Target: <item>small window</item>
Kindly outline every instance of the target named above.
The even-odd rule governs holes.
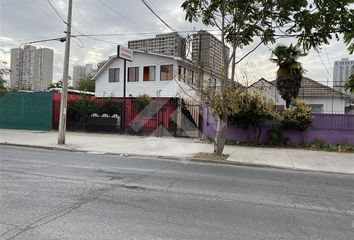
[[[143,68],[143,81],[155,81],[156,71],[156,67],[154,66],[147,66]]]
[[[186,75],[186,68],[181,66],[179,66],[178,71],[178,79],[181,81],[185,81]]]
[[[138,82],[139,80],[139,67],[129,67],[128,70],[128,82]]]
[[[210,78],[209,81],[209,86],[215,89],[216,87],[216,82],[217,84],[216,78]]]
[[[311,104],[309,105],[313,113],[323,113],[323,104]]]
[[[110,69],[109,70],[109,82],[119,82],[119,70],[121,69],[117,68],[112,68]]]
[[[162,81],[169,80],[173,80],[173,65],[161,65],[160,68],[160,80]]]
[[[187,82],[190,84],[194,84],[194,71],[189,69],[187,71]]]

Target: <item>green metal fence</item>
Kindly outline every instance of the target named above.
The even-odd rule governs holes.
[[[39,130],[50,130],[52,127],[52,94],[48,92],[15,92],[11,93],[8,93],[0,97],[0,128],[22,129]]]

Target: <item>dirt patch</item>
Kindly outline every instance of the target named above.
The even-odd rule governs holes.
[[[230,156],[227,154],[217,155],[213,153],[207,153],[201,152],[194,155],[195,158],[199,158],[209,160],[221,160],[225,161]]]

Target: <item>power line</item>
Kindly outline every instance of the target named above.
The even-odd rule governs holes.
[[[174,32],[175,32],[177,31],[173,28],[160,17],[145,0],[141,0],[142,3],[157,17],[163,24]]]
[[[325,69],[329,77],[332,79],[332,77],[327,68],[326,65],[325,65],[323,60],[318,50],[316,51],[321,61],[321,62]]]
[[[137,23],[133,21],[129,18],[126,16],[122,14],[110,6],[103,1],[101,0],[96,0],[104,6],[112,11],[121,17],[124,18],[131,23],[139,27],[144,30],[148,30],[147,29]]]
[[[131,33],[104,33],[90,34],[76,35],[79,36],[100,36],[104,37],[117,36],[123,36],[140,35],[152,35],[161,34],[165,32],[133,32]],[[176,30],[177,33],[190,33],[197,32],[194,30],[184,30],[180,31]],[[205,30],[211,32],[216,31],[220,31],[217,29],[212,29],[208,30]]]
[[[67,23],[58,11],[51,2],[52,1],[48,0],[47,1],[51,7],[55,12],[60,19],[66,24],[67,24]]]
[[[330,61],[328,53],[325,45],[324,46],[325,51],[327,58],[328,62],[331,68],[333,68],[332,65],[331,61]]]

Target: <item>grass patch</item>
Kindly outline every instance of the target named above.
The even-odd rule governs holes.
[[[229,156],[229,154],[215,155],[217,154],[211,153],[207,153],[201,152],[194,155],[195,158],[200,158],[210,160],[221,160],[226,161]]]

